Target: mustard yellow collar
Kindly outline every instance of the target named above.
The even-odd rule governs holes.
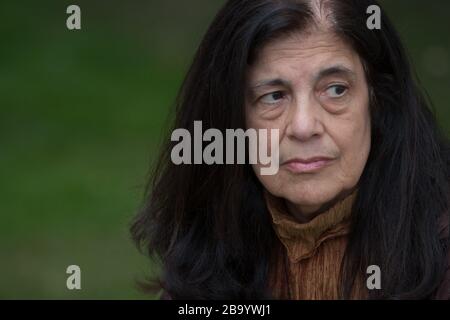
[[[275,232],[287,250],[288,257],[291,262],[295,263],[312,256],[317,248],[326,240],[347,234],[349,232],[351,211],[355,199],[358,191],[356,188],[354,191],[325,211],[321,213],[307,223],[299,223],[293,216],[288,213],[284,199],[276,197],[265,191],[264,195],[268,209],[271,215]]]

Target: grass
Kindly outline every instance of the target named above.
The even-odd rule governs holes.
[[[1,34],[11,41],[1,51],[0,102],[0,188],[1,200],[0,247],[1,275],[0,298],[54,299],[93,298],[109,299],[148,298],[136,289],[135,281],[155,272],[152,263],[139,254],[131,242],[127,228],[142,199],[146,175],[151,160],[155,157],[165,119],[182,77],[183,65],[167,61],[154,55],[151,49],[127,34],[116,33],[107,25],[101,25],[90,32],[71,33],[63,28],[54,28],[55,18],[51,13],[45,12],[51,18],[42,28],[34,29],[26,23]],[[69,291],[66,287],[66,267],[72,264],[80,265],[82,273],[82,291]],[[21,7],[8,3],[9,7],[1,13],[19,14]],[[4,15],[4,22],[16,22]],[[39,14],[44,9],[34,6]]]

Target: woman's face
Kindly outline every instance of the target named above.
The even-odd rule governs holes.
[[[330,32],[315,31],[307,33],[299,33],[270,42],[260,52],[257,59],[249,69],[247,74],[246,117],[247,128],[279,130],[279,172],[275,175],[260,175],[260,164],[252,165],[255,173],[266,189],[275,196],[284,198],[291,213],[298,219],[304,222],[311,219],[324,208],[345,195],[355,187],[364,169],[370,149],[371,141],[371,130],[369,108],[369,91],[362,63],[357,53],[341,39]]]

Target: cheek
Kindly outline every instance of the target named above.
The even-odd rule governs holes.
[[[259,130],[266,130],[266,139],[268,155],[271,155],[272,147],[272,139],[276,139],[275,136],[272,138],[271,134],[275,134],[276,130],[278,133],[278,148],[282,138],[285,131],[284,130],[285,126],[283,118],[273,119],[262,119],[257,116],[253,116],[247,112],[246,115],[246,126],[245,130],[250,129],[256,129],[258,138],[258,149],[260,145],[259,138],[260,140],[260,135],[264,134]]]
[[[257,129],[264,125],[254,107],[248,102],[246,102],[245,107],[245,121],[246,129],[250,128],[254,128]]]
[[[340,164],[344,177],[350,177],[358,180],[363,171],[367,161],[371,146],[371,129],[370,118],[367,111],[354,116],[345,123],[347,124],[335,129],[335,141],[341,151],[341,159]]]

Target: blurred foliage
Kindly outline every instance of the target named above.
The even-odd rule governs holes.
[[[32,2],[5,0],[0,5],[0,239],[0,298],[57,299],[127,299],[156,298],[139,293],[135,285],[135,279],[142,279],[157,267],[138,253],[130,240],[128,232],[129,222],[141,203],[149,165],[157,154],[168,115],[178,89],[201,37],[223,1],[202,0],[184,1],[46,1]],[[448,133],[450,128],[450,110],[447,105],[450,100],[450,49],[449,24],[450,1],[384,1],[408,48],[422,82],[434,102],[439,121]],[[65,27],[67,6],[76,3],[82,8],[82,31],[70,31]],[[66,266],[78,264],[82,271],[82,291],[66,290]]]

